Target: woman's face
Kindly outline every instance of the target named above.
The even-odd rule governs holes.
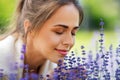
[[[79,27],[79,13],[77,9],[76,9],[74,5],[70,4],[71,5],[66,5],[58,9],[44,24],[39,31],[37,36],[34,37],[36,38],[31,38],[32,40],[31,39],[33,47],[33,48],[36,53],[33,53],[37,55],[35,58],[38,58],[42,56],[45,58],[43,59],[47,59],[53,62],[57,63],[59,59],[65,58],[63,57],[66,56],[74,44],[75,40],[75,35]]]

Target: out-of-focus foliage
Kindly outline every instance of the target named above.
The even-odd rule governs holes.
[[[90,30],[91,29],[97,29],[97,30],[99,29],[99,25],[98,25],[101,17],[105,23],[105,27],[103,27],[107,30],[111,30],[114,29],[114,28],[116,25],[117,20],[120,18],[119,15],[120,14],[119,10],[120,0],[82,0],[83,4],[84,8],[83,6],[85,15],[84,17],[85,21],[84,23],[86,23],[82,26],[84,26],[88,29]],[[85,24],[88,23],[87,25]]]
[[[9,22],[15,9],[15,7],[16,1],[14,0],[0,0],[0,32],[3,32],[5,30],[6,24],[7,26]]]

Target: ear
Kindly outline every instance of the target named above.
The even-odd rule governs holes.
[[[29,20],[27,19],[25,19],[24,24],[24,29],[26,34],[27,32],[27,31],[30,25],[31,25]]]

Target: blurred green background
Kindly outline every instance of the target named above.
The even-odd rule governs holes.
[[[15,10],[16,0],[0,0],[0,33],[3,33],[5,30],[11,19],[13,15]]]
[[[111,30],[115,29],[115,28],[118,24],[119,19],[120,21],[120,14],[119,16],[120,12],[120,0],[89,0],[91,1],[87,0],[81,0],[81,2],[82,2],[85,14],[84,28],[88,29],[89,30],[95,30],[97,29],[98,31],[99,27],[98,28],[99,24],[99,19],[102,18],[103,18],[103,19],[105,23],[104,29],[105,28],[107,30]]]
[[[104,27],[105,31],[105,37],[106,43],[105,41],[106,46],[110,45],[111,43],[115,43],[117,46],[117,43],[120,39],[119,34],[120,30],[119,32],[120,24],[120,0],[80,0],[80,2],[83,8],[84,12],[84,20],[81,26],[81,28],[77,35],[76,44],[76,45],[78,49],[80,45],[89,46],[94,46],[92,47],[88,47],[88,49],[89,49],[93,48],[96,43],[95,43],[99,38],[99,33],[100,25],[99,27],[100,18],[102,18],[105,23]],[[16,6],[15,8],[17,1],[18,0],[0,0],[0,33],[2,33],[6,30],[5,29],[9,23],[10,20],[14,13]]]

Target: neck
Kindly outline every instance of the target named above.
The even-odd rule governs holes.
[[[28,65],[28,69],[31,71],[36,72],[38,73],[42,65],[45,63],[46,59],[41,55],[37,52],[33,51],[30,49],[28,50],[30,50],[29,52],[26,48],[25,59],[24,64],[27,64]]]

